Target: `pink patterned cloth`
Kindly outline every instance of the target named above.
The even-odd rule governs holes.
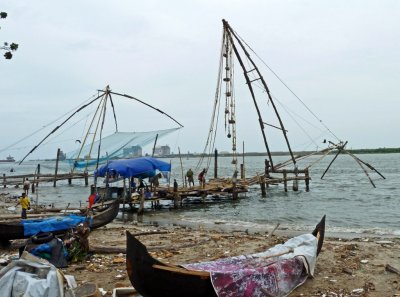
[[[236,297],[240,296],[247,297],[263,297],[268,296],[263,292],[267,292],[270,296],[279,297],[286,296],[295,288],[305,282],[308,276],[304,260],[302,256],[296,256],[288,259],[270,258],[259,257],[259,258],[241,256],[237,257],[232,257],[210,262],[183,265],[185,268],[198,271],[209,271],[211,275],[211,280],[218,297]]]

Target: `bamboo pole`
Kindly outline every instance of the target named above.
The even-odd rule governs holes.
[[[323,178],[335,160],[342,151],[346,145],[347,144],[347,140],[342,146],[337,146],[338,151],[335,156],[330,163],[321,177],[322,180]]]
[[[54,180],[53,187],[56,187],[57,175],[58,171],[58,167],[60,152],[60,148],[58,148],[57,153],[56,162],[55,171]]]
[[[219,150],[215,149],[214,154],[214,178],[218,178],[218,151]]]
[[[180,147],[178,147],[178,150],[180,162],[182,177],[182,181],[183,183],[181,184],[185,186],[183,187],[187,187],[187,185],[185,179],[183,167],[182,160],[181,156]]]
[[[158,134],[156,134],[156,136],[153,147],[152,153],[152,157],[154,157],[156,145],[157,144]]]

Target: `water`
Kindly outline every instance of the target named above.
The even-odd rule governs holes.
[[[373,188],[363,171],[353,159],[346,155],[340,155],[322,180],[320,178],[333,156],[327,157],[312,167],[310,173],[312,179],[310,183],[310,192],[306,192],[304,183],[300,182],[298,192],[289,191],[285,193],[282,185],[269,187],[266,199],[262,197],[259,186],[252,187],[249,192],[237,201],[225,201],[217,203],[209,203],[205,205],[187,205],[181,209],[172,211],[167,208],[163,211],[156,211],[148,210],[145,217],[151,220],[172,220],[183,221],[193,225],[205,225],[209,222],[252,229],[271,227],[279,223],[285,228],[292,230],[309,230],[325,213],[327,217],[327,227],[330,232],[353,232],[400,236],[399,214],[400,210],[400,154],[371,154],[358,156],[364,161],[371,164],[387,178],[383,179],[375,173],[368,171],[377,187]],[[40,185],[38,193],[39,203],[54,203],[60,206],[64,206],[68,203],[75,205],[84,204],[89,194],[89,189],[83,185],[83,181],[73,179],[73,186],[68,186],[65,180],[57,183],[57,187],[53,189],[52,184]],[[38,162],[29,161],[21,165],[0,164],[0,173],[13,174],[33,173]],[[264,169],[264,157],[246,157],[245,162],[247,177],[262,173]],[[230,157],[219,157],[219,176],[231,176],[233,171]],[[172,177],[177,179],[178,183],[182,184],[182,173],[179,159],[175,158],[171,160],[173,170]],[[41,161],[41,173],[54,173],[54,162],[48,162]],[[182,159],[184,172],[190,168],[194,169],[198,158]],[[60,165],[60,171],[68,171],[67,165]],[[4,192],[12,192],[17,190],[10,188],[0,190]],[[278,163],[287,157],[277,157],[274,162]],[[213,168],[210,167],[208,176],[213,176]],[[14,173],[8,172],[11,167],[15,169]],[[307,163],[320,158],[316,156]],[[31,200],[35,200],[35,195],[31,196]],[[303,168],[301,162],[298,167]]]

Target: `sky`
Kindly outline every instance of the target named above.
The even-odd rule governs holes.
[[[250,53],[259,67],[277,104],[293,150],[313,150],[323,148],[322,140],[348,141],[348,148],[400,147],[399,129],[400,125],[400,83],[400,2],[393,0],[372,1],[368,0],[309,0],[231,0],[175,1],[95,0],[79,1],[22,0],[16,1],[4,0],[0,10],[8,13],[8,18],[0,20],[0,41],[14,42],[20,45],[12,60],[0,59],[1,128],[0,159],[10,154],[19,160],[57,125],[56,119],[73,111],[108,85],[113,91],[133,96],[163,111],[181,123],[185,127],[158,142],[159,146],[168,144],[173,152],[202,152],[207,139],[216,91],[222,35],[222,19],[226,19],[234,29],[254,51]],[[235,83],[238,151],[244,142],[246,151],[265,151],[257,115],[239,65],[235,61]],[[121,131],[144,131],[174,128],[177,124],[166,117],[137,102],[113,96]],[[216,143],[216,147],[221,151],[231,151],[232,144],[225,131],[222,106]],[[76,146],[75,139],[84,132],[76,124],[68,135],[53,144],[67,151]],[[265,128],[271,151],[287,150],[280,132],[272,128]],[[274,126],[278,123],[264,94],[260,92],[263,97],[263,119]],[[37,149],[31,157],[50,158],[56,153],[54,147]],[[89,116],[85,111],[79,113],[77,120],[86,121]],[[265,65],[272,69],[291,90],[287,89]]]

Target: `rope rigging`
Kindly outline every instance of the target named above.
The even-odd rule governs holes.
[[[270,71],[284,86],[288,91],[294,95],[296,99],[298,99],[303,106],[316,118],[319,123],[324,126],[327,131],[340,142],[341,141],[327,126],[322,120],[318,118],[318,117],[304,102],[277,74],[257,53],[241,38],[239,34],[238,34],[234,31],[235,33],[242,42],[248,47],[250,51],[252,51],[257,58],[267,67]]]
[[[219,112],[219,108],[224,104],[224,121],[225,133],[232,143],[232,163],[235,167],[235,172],[237,172],[236,133],[236,102],[234,86],[234,56],[242,68],[246,83],[251,95],[257,114],[264,142],[268,155],[271,171],[288,166],[290,161],[295,169],[298,169],[296,160],[300,160],[312,155],[323,154],[320,160],[334,150],[341,152],[351,153],[344,150],[345,143],[342,142],[317,116],[271,68],[230,26],[224,19],[223,22],[223,32],[217,84],[210,126],[206,143],[203,153],[196,167],[198,169],[206,156],[208,156],[207,165],[208,170],[211,160],[216,138]],[[272,95],[259,69],[250,55],[249,50],[253,53],[290,92],[323,127],[323,130],[292,111]],[[275,100],[307,137],[309,141],[307,146],[312,144],[316,145],[316,151],[306,156],[294,156],[292,149],[287,136],[288,131],[284,126],[282,119],[278,111]],[[265,128],[267,126],[281,131],[285,140],[291,158],[292,159],[274,166],[271,153],[267,140]],[[262,93],[266,93],[266,102],[267,106],[271,106],[279,123],[278,125],[271,124],[263,120],[261,112],[256,99],[255,87],[261,89]],[[333,144],[322,150],[318,151],[318,145],[316,140],[326,133],[328,133],[338,140],[338,144]],[[323,133],[314,139],[310,134],[299,122],[296,117]],[[379,174],[370,164],[364,164],[363,161],[352,155],[351,155],[363,169],[374,186],[372,181],[363,167],[363,164],[370,169],[375,171]],[[223,84],[225,88],[224,95],[222,89]],[[323,143],[327,143],[325,138]],[[335,157],[331,163],[337,158]]]
[[[99,91],[97,96],[89,102],[80,106],[77,110],[73,111],[66,119],[49,133],[35,146],[29,151],[19,163],[20,164],[33,152],[41,145],[52,135],[69,121],[73,117],[87,107],[96,101],[100,100],[95,112],[88,127],[85,135],[82,140],[77,140],[80,144],[80,148],[68,155],[67,160],[74,160],[72,171],[77,165],[82,166],[77,160],[82,160],[81,156],[84,156],[81,163],[85,163],[85,170],[94,160],[90,157],[97,144],[97,156],[96,165],[97,167],[101,159],[108,159],[108,157],[122,157],[125,152],[123,151],[127,145],[135,146],[148,144],[153,138],[153,133],[159,133],[164,136],[183,127],[182,125],[169,115],[161,110],[134,97],[124,94],[112,93],[108,85],[105,90]],[[118,127],[114,103],[111,94],[113,94],[135,100],[157,111],[173,120],[180,127],[170,129],[145,132],[118,132]],[[108,148],[112,149],[112,153],[105,152],[106,158],[103,155],[101,158],[100,146],[103,150],[103,136],[108,98],[112,109],[115,125],[115,133],[105,138],[107,141]]]

